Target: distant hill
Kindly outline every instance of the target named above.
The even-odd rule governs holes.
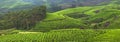
[[[90,6],[103,5],[110,3],[112,0],[68,0],[70,1],[66,0],[47,0],[47,4],[48,2],[49,7],[48,7],[50,11],[56,11],[68,8],[72,8],[80,6]]]
[[[9,11],[10,10],[16,10],[27,9],[31,8],[35,6],[39,6],[44,4],[43,0],[34,0],[36,1],[32,0],[0,0],[0,9],[1,13],[5,13]]]
[[[29,8],[36,6],[45,5],[49,8],[47,9],[54,12],[55,11],[57,11],[63,9],[76,7],[79,6],[89,6],[102,5],[107,4],[112,0],[91,0],[93,1],[89,0],[68,0],[70,1],[66,0],[0,0],[0,11],[4,13],[9,10],[17,10]]]

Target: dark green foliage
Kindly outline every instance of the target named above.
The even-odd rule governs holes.
[[[12,28],[21,29],[27,30],[33,27],[34,25],[35,27],[35,24],[46,17],[46,10],[45,6],[39,6],[41,7],[36,7],[32,9],[28,10],[23,10],[14,12],[10,12],[4,15],[3,19],[1,20],[0,21],[0,29],[8,29]]]
[[[92,21],[94,23],[98,23],[103,22],[104,19],[102,18],[98,18]]]

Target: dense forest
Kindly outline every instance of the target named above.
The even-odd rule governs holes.
[[[70,1],[66,0],[0,0],[0,42],[120,42],[120,35],[119,37],[120,31],[120,5],[119,0],[68,0]]]
[[[6,14],[2,15],[0,21],[1,19],[0,24],[0,29],[11,29],[12,28],[21,29],[25,30],[23,29],[27,30],[28,28],[28,30],[35,26],[35,24],[39,21],[40,21],[46,17],[46,10],[45,6],[39,6],[41,7],[36,7],[28,10],[24,10],[11,12],[5,13]]]

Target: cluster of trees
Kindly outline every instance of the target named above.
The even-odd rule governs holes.
[[[8,29],[12,28],[21,29],[28,30],[35,26],[36,23],[40,21],[46,17],[46,7],[44,6],[38,6],[32,9],[30,9],[28,10],[29,9],[19,11],[11,12],[9,12],[1,16],[0,23],[0,29]]]

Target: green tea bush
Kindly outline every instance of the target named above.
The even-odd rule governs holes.
[[[38,33],[40,32],[36,33],[32,33],[22,34],[19,33],[19,34],[8,35],[4,36],[0,36],[0,42],[89,42],[91,40],[93,40],[91,39],[101,34],[103,34],[107,31],[103,30],[94,30],[90,29],[92,30],[88,29],[90,30],[86,30],[72,29],[64,29],[62,30],[54,30],[49,32],[43,33]]]

